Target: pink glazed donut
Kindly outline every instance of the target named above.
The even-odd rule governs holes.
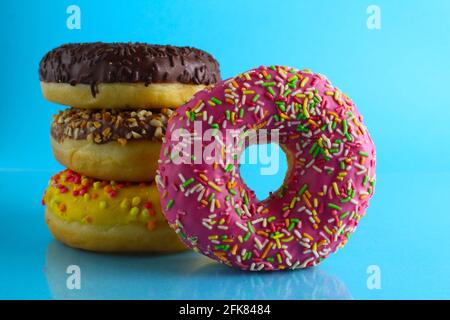
[[[211,258],[233,267],[252,271],[294,269],[315,266],[344,245],[362,217],[374,192],[376,155],[374,145],[353,102],[322,75],[283,66],[262,66],[221,82],[196,94],[187,104],[177,110],[169,122],[159,161],[159,171],[156,178],[160,193],[163,212],[170,224],[185,244]],[[233,163],[230,159],[238,160],[244,148],[240,147],[248,132],[261,132],[265,128],[271,137],[277,136],[279,144],[288,157],[288,170],[283,185],[266,200],[260,202],[240,177],[238,163]],[[220,146],[212,159],[204,154],[213,140]],[[239,133],[238,138],[224,141],[227,131],[233,129]],[[213,130],[208,138],[198,128]],[[189,154],[190,144],[194,146],[193,154]],[[200,147],[200,160],[196,153]]]

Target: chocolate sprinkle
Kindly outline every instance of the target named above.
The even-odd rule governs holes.
[[[107,43],[98,42],[94,43],[83,43],[65,44],[50,51],[42,59],[39,66],[39,77],[41,81],[53,83],[67,83],[73,86],[77,84],[90,84],[93,97],[98,93],[98,83],[143,83],[147,86],[152,83],[166,83],[201,84],[206,85],[213,84],[221,80],[218,62],[207,52],[191,47],[178,47],[167,45],[154,45],[143,43]]]
[[[166,131],[168,119],[173,111],[169,109],[162,109],[160,113],[155,113],[149,110],[144,109],[131,111],[108,109],[97,110],[89,109],[68,108],[53,116],[51,124],[51,135],[56,141],[61,142],[65,139],[86,140],[99,144],[116,141],[124,145],[130,140],[137,140],[141,139],[155,141],[161,141]]]

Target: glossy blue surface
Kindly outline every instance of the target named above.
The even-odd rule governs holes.
[[[2,203],[0,215],[0,298],[50,299],[107,298],[193,299],[228,298],[318,299],[336,298],[349,299],[450,298],[450,211],[448,203],[450,196],[450,97],[448,88],[450,69],[450,1],[375,1],[381,10],[381,30],[368,30],[366,9],[373,1],[293,1],[279,2],[245,1],[233,6],[231,2],[205,1],[79,1],[35,2],[19,1],[0,1],[1,52],[0,59],[2,102],[1,106],[0,191]],[[61,169],[52,156],[49,144],[49,122],[53,113],[62,108],[45,101],[41,96],[36,66],[45,52],[65,42],[98,41],[142,41],[196,46],[212,53],[220,62],[224,79],[261,64],[284,64],[300,68],[308,67],[327,76],[354,100],[362,114],[377,148],[377,188],[366,215],[346,247],[314,269],[279,273],[246,273],[230,269],[194,253],[160,256],[125,256],[94,254],[68,248],[53,240],[44,223],[41,196],[50,176]],[[277,176],[260,178],[256,166],[243,166],[243,175],[260,197],[279,186],[285,167],[283,163]],[[66,25],[66,7],[72,4],[80,6],[82,14],[82,30],[67,30]],[[81,269],[81,290],[69,290],[66,285],[68,265],[78,265]],[[381,289],[369,289],[371,275],[366,272],[374,266],[380,270]]]
[[[244,299],[328,299],[370,299],[383,298],[450,299],[450,254],[447,248],[449,242],[448,227],[450,220],[448,206],[442,199],[450,199],[450,173],[420,174],[395,173],[379,174],[377,193],[365,217],[345,248],[331,256],[316,268],[291,272],[255,273],[237,271],[216,263],[196,253],[187,253],[157,256],[124,256],[89,253],[69,248],[52,239],[45,226],[40,199],[50,172],[12,172],[0,174],[4,213],[0,227],[1,240],[0,289],[0,298],[75,299],[81,298],[98,299],[110,298],[157,299],[219,299],[223,298]],[[81,270],[81,290],[69,290],[66,286],[67,275],[66,270],[69,265],[78,265]],[[381,273],[381,289],[367,289],[367,268],[372,265],[379,266]],[[21,199],[17,194],[16,188],[21,188]]]

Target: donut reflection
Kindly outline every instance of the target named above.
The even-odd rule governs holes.
[[[216,263],[201,255],[191,252],[163,255],[129,256],[123,256],[93,253],[70,248],[52,240],[47,248],[45,272],[51,294],[56,299],[353,299],[342,281],[316,268],[291,272],[278,272],[256,273],[238,271]],[[74,265],[79,266],[81,273],[80,280],[81,288],[69,290],[66,283],[70,274],[66,273],[68,267]]]

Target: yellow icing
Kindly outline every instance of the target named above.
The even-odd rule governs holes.
[[[54,176],[50,181],[44,196],[44,202],[52,212],[62,219],[69,222],[74,221],[96,225],[122,225],[132,223],[140,223],[145,225],[149,230],[153,230],[158,225],[166,225],[164,218],[161,213],[158,190],[157,189],[155,183],[129,183],[121,188],[119,183],[104,181],[100,181],[90,178],[82,176],[69,170],[65,170]],[[68,175],[76,176],[81,178],[79,183],[70,182],[64,181]],[[85,190],[85,193],[81,195],[74,195],[73,193],[81,190]],[[116,194],[111,196],[111,192]]]

